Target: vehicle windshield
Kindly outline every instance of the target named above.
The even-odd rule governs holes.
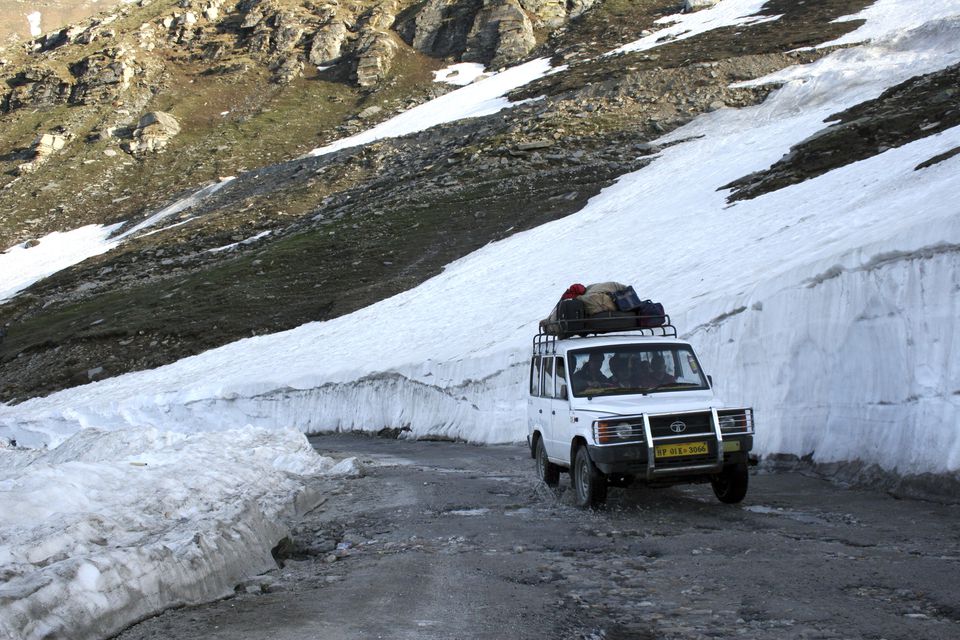
[[[567,355],[573,395],[577,397],[662,392],[683,390],[708,389],[707,381],[692,350],[684,345],[635,345],[615,345],[572,351]]]

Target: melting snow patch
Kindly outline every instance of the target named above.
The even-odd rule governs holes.
[[[402,113],[368,130],[313,150],[307,155],[317,156],[391,137],[397,137],[425,130],[436,125],[463,119],[491,115],[514,105],[504,96],[511,91],[548,74],[566,67],[552,68],[548,58],[540,58],[494,74]]]
[[[227,245],[219,247],[208,249],[207,252],[219,252],[231,250],[238,246],[251,244],[264,237],[271,234],[272,230],[266,230],[251,237],[244,240]]]
[[[42,35],[41,20],[42,16],[40,12],[33,12],[27,15],[27,19],[31,37],[38,37]]]
[[[767,0],[723,0],[710,8],[691,13],[670,15],[659,19],[657,23],[671,25],[640,39],[622,46],[608,53],[610,55],[647,50],[661,45],[687,39],[720,28],[734,26],[745,26],[778,20],[781,16],[769,16],[755,15],[767,4]]]
[[[484,72],[484,65],[477,63],[458,63],[434,72],[434,81],[463,86],[470,84],[482,76]]]
[[[23,244],[12,247],[0,254],[0,273],[4,275],[0,281],[0,302],[4,301],[41,279],[93,256],[102,254],[114,246],[108,241],[109,236],[121,225],[116,224],[111,226],[89,225],[66,232],[54,232],[41,238],[30,246]]]

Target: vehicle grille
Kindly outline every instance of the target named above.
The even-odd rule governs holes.
[[[712,416],[711,412],[706,412],[687,413],[675,415],[656,415],[650,417],[651,431],[654,439],[667,436],[713,434]],[[670,427],[676,423],[683,423],[683,429],[676,431]]]

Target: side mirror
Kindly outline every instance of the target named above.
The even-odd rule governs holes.
[[[559,391],[559,395],[560,399],[567,400],[568,398],[568,393],[567,386],[562,384]]]
[[[714,385],[712,375],[707,375],[707,378],[709,386],[712,389]]]

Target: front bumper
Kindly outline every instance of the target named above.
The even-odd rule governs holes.
[[[629,475],[644,477],[648,474],[648,447],[644,442],[616,445],[588,445],[588,451],[593,462],[599,470],[608,475]],[[701,476],[713,473],[716,469],[706,467],[715,466],[717,443],[715,439],[710,442],[712,453],[699,464],[693,459],[690,464],[679,465],[676,469],[664,465],[661,460],[657,458],[657,479],[663,479]],[[753,445],[753,435],[737,435],[724,438],[723,466],[748,462],[748,455]]]

